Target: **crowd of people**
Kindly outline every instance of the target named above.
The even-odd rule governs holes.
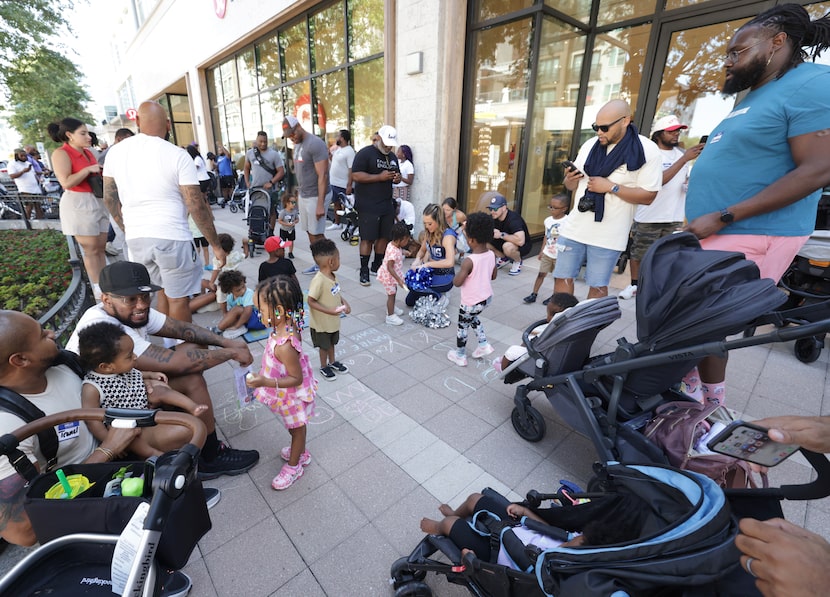
[[[209,432],[198,466],[201,479],[245,473],[260,460],[257,450],[235,450],[218,439],[203,371],[231,360],[248,367],[254,360],[242,336],[250,331],[270,329],[260,369],[245,379],[257,399],[282,418],[291,442],[279,452],[285,462],[271,484],[278,491],[294,485],[312,460],[306,446],[306,426],[314,411],[318,377],[330,382],[349,370],[336,356],[342,318],[352,311],[341,284],[339,249],[325,232],[341,229],[338,217],[328,224],[329,206],[351,198],[359,216],[359,285],[370,286],[372,275],[384,286],[384,323],[402,325],[397,290],[407,290],[405,305],[414,308],[421,297],[442,297],[458,286],[460,295],[455,348],[445,355],[456,366],[466,366],[469,330],[477,335],[471,358],[480,359],[494,353],[479,315],[493,302],[492,281],[503,266],[516,277],[534,248],[527,223],[502,194],[491,194],[483,210],[464,214],[453,197],[428,203],[421,213],[422,234],[416,236],[412,189],[415,178],[413,154],[390,125],[380,127],[369,145],[355,152],[348,129],[339,131],[331,148],[290,114],[282,122],[283,137],[292,142],[291,169],[262,130],[244,156],[243,179],[247,187],[264,189],[270,196],[270,234],[255,286],[237,268],[244,259],[232,237],[217,232],[207,194],[216,190],[227,202],[238,178],[229,154],[222,146],[203,158],[195,142],[182,149],[167,141],[170,123],[161,104],[144,101],[137,111],[138,135],[127,130],[97,156],[87,124],[69,117],[49,126],[49,135],[61,145],[52,155],[54,173],[62,187],[61,228],[78,241],[97,304],[84,313],[67,345],[89,371],[82,380],[64,366],[51,366],[58,351],[53,335],[23,313],[0,311],[0,384],[28,398],[48,414],[85,404],[134,408],[166,404],[202,418]],[[576,303],[575,280],[584,264],[588,299],[606,296],[613,269],[630,240],[631,282],[619,295],[626,300],[637,295],[640,262],[653,241],[680,229],[693,232],[704,248],[740,251],[759,266],[760,276],[778,280],[812,230],[819,193],[830,181],[829,68],[805,62],[807,46],[815,56],[830,45],[828,18],[812,21],[799,5],[778,5],[737,30],[727,47],[725,94],[747,91],[738,108],[705,138],[684,149],[678,139],[687,126],[672,114],[655,119],[646,138],[632,122],[631,106],[623,99],[610,100],[597,112],[594,131],[564,172],[565,194],[550,196],[538,272],[525,303],[536,303],[549,273],[554,283],[546,304],[549,319]],[[758,578],[758,588],[769,594],[795,594],[806,583],[819,588],[826,579],[830,550],[826,540],[784,521],[742,521],[738,543],[746,571]],[[144,458],[182,444],[180,434],[79,425],[70,442],[61,442],[58,462],[97,462],[130,453]],[[35,540],[22,507],[23,481],[5,461],[0,464],[0,533],[9,541],[29,545]],[[765,421],[772,438],[827,452],[826,419],[775,418]],[[724,404],[725,359],[709,358],[683,380],[691,395]],[[21,192],[42,194],[46,170],[31,146],[17,150],[8,172]],[[293,264],[297,226],[305,229],[313,263],[306,301]],[[460,508],[441,507],[447,521],[423,521],[424,531],[452,535],[459,519],[476,511],[479,495]],[[122,233],[129,260],[106,263],[106,248],[115,228]],[[192,324],[192,313],[221,309],[219,324],[208,329]],[[302,350],[302,330],[307,320],[320,367]],[[494,363],[500,371],[521,355],[517,346]],[[17,417],[0,411],[3,432],[20,426]],[[22,449],[43,467],[44,457],[32,441]],[[166,339],[164,346],[150,342],[151,334]],[[720,176],[725,162],[731,163],[729,177]],[[290,170],[297,184],[284,188]],[[789,545],[788,555],[769,545]],[[752,142],[763,131],[765,143]]]

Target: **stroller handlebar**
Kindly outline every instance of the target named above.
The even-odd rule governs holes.
[[[190,443],[201,448],[206,438],[206,428],[203,422],[197,418],[187,413],[153,410],[111,409],[74,409],[46,416],[31,422],[0,438],[0,454],[4,455],[17,448],[19,442],[43,430],[63,423],[84,420],[91,420],[126,427],[142,427],[160,424],[168,424],[186,427],[191,431]]]
[[[779,487],[771,488],[737,489],[728,489],[724,492],[729,496],[771,497],[776,499],[799,500],[810,500],[823,498],[830,495],[830,461],[824,454],[818,453],[801,448],[800,451],[816,472],[816,479],[808,483],[796,485],[783,485]]]

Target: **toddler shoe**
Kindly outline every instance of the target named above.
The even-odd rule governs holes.
[[[399,316],[403,315],[404,311],[400,308],[396,306],[394,309],[394,314],[398,316]]]
[[[311,461],[311,457],[308,451],[304,451],[300,456],[298,464],[303,467],[308,466]],[[290,457],[290,453],[291,449],[289,445],[281,449],[280,454],[281,458],[286,461],[289,461]]]
[[[535,303],[537,299],[537,293],[534,292],[527,296],[523,298],[523,301],[528,304]]]
[[[338,361],[333,361],[335,362],[330,363],[329,367],[338,373],[344,374],[348,372],[349,370],[347,366]]]
[[[488,343],[483,345],[479,345],[472,353],[472,358],[479,359],[483,358],[488,355],[493,353],[494,351],[493,347]]]
[[[618,297],[624,300],[629,300],[635,297],[637,293],[637,285],[629,285],[618,294]]]
[[[501,357],[496,357],[491,363],[492,367],[497,371],[500,372],[502,371],[502,361]]]
[[[467,366],[467,360],[466,356],[461,356],[454,350],[450,350],[447,354],[447,358],[452,362],[461,367]]]
[[[336,379],[336,375],[334,371],[331,366],[327,366],[320,369],[320,374],[328,381],[333,381]]]
[[[293,467],[288,464],[285,464],[278,475],[273,479],[271,485],[274,490],[283,490],[289,487],[298,479],[303,475],[304,469],[302,465],[300,465]]]
[[[288,254],[288,258],[290,259],[294,259],[294,256],[293,252],[289,252]]]
[[[404,323],[402,319],[396,313],[391,315],[387,315],[384,322],[388,325],[398,326]]]
[[[244,335],[248,331],[247,327],[243,325],[237,328],[230,328],[225,330],[222,334],[224,338],[230,339],[234,339]]]

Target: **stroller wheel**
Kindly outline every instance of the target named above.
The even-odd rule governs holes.
[[[546,426],[543,416],[534,408],[529,406],[524,409],[524,414],[518,408],[514,408],[511,414],[511,421],[516,432],[525,440],[531,442],[538,442],[545,436]]]
[[[418,581],[413,581],[398,588],[395,593],[395,597],[432,597],[433,594],[431,588],[426,583]]]
[[[350,239],[351,235],[347,228],[342,231],[340,236],[343,241],[347,241]]]
[[[391,571],[391,575],[394,588],[397,589],[404,585],[414,581],[423,581],[426,576],[426,570],[411,570],[409,559],[406,557],[401,557],[392,564]]]
[[[235,203],[231,202],[229,206],[230,212],[233,213],[237,213],[238,209],[238,208]]]
[[[804,363],[811,363],[816,361],[819,357],[823,348],[824,343],[824,339],[813,335],[812,337],[799,339],[795,342],[794,353],[797,359]]]

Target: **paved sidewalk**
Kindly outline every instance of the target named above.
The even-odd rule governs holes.
[[[269,485],[282,463],[278,450],[289,443],[289,434],[269,409],[257,404],[240,409],[234,393],[232,365],[221,365],[206,373],[215,407],[218,427],[232,447],[260,449],[261,462],[247,474],[207,482],[223,491],[222,501],[211,511],[213,529],[200,543],[185,570],[194,580],[193,596],[391,596],[388,580],[390,563],[413,549],[422,536],[418,526],[422,516],[439,517],[437,506],[444,501],[456,506],[468,494],[489,485],[518,499],[530,488],[553,489],[563,477],[584,485],[596,455],[590,443],[563,424],[547,400],[539,394],[533,404],[547,417],[548,435],[536,445],[520,440],[510,424],[513,388],[499,381],[489,362],[470,359],[465,369],[448,362],[446,352],[454,347],[458,292],[451,293],[451,327],[431,330],[412,323],[406,314],[404,326],[386,326],[383,287],[373,279],[370,288],[358,285],[358,250],[331,233],[340,247],[342,263],[338,277],[353,314],[343,319],[337,357],[351,369],[331,383],[321,379],[317,413],[308,431],[308,449],[313,458],[303,477],[287,491],[275,492]],[[806,365],[796,360],[790,344],[745,349],[730,356],[727,405],[751,419],[774,414],[830,414],[827,349],[816,364]],[[539,262],[531,257],[518,277],[499,272],[493,302],[481,316],[496,355],[520,340],[520,329],[545,316],[541,301],[527,306],[520,300],[530,292]],[[830,537],[830,501],[784,505],[789,520]],[[593,353],[610,352],[619,336],[635,339],[634,301],[621,301],[624,317],[600,334]],[[771,472],[774,484],[806,482],[810,472],[797,456]],[[240,239],[247,229],[240,215],[214,208],[218,228]],[[465,590],[429,575],[427,582],[442,596],[467,595]],[[305,235],[299,232],[295,264],[299,271],[311,264]],[[241,266],[253,288],[262,254]],[[26,551],[11,547],[0,559],[0,571]],[[198,324],[211,325],[219,318],[216,312],[194,316]],[[629,283],[627,273],[611,281],[615,294]],[[250,345],[257,367],[264,347],[261,341]],[[305,347],[314,364],[320,362],[305,333]],[[541,297],[553,290],[550,278],[542,288]],[[578,282],[577,294],[582,299],[587,289]],[[298,275],[305,289],[311,276]]]

